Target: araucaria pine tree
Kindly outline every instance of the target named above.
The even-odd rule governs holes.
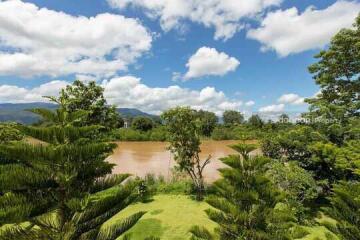
[[[336,233],[342,240],[360,240],[360,182],[342,182],[334,186],[332,195],[329,198],[331,206],[327,207],[323,209],[326,214],[330,217],[336,220],[336,227],[328,223],[323,224]]]
[[[265,175],[266,165],[269,161],[267,158],[259,156],[251,157],[249,153],[255,149],[255,145],[239,144],[231,147],[242,155],[232,155],[220,160],[228,167],[220,170],[222,178],[214,183],[214,188],[215,194],[207,198],[207,202],[216,209],[210,209],[206,211],[210,219],[219,224],[217,231],[217,237],[215,237],[205,230],[195,226],[191,231],[193,235],[193,239],[215,239],[219,238],[222,240],[246,240],[287,239],[281,228],[283,221],[278,220],[274,209],[280,198],[280,193]]]
[[[112,169],[112,165],[104,160],[113,150],[114,144],[99,142],[96,137],[100,126],[91,126],[75,127],[72,123],[86,112],[81,111],[69,113],[60,105],[57,111],[42,109],[33,110],[53,124],[48,127],[23,127],[22,131],[29,135],[44,142],[40,144],[30,144],[23,141],[8,141],[0,145],[0,225],[9,224],[0,231],[0,239],[9,240],[68,240],[89,239],[94,240],[107,239],[115,239],[134,225],[144,213],[140,212],[112,225],[102,226],[105,222],[136,199],[135,183],[121,184],[129,175],[116,175],[108,176]],[[112,187],[111,192],[104,194],[99,192]]]

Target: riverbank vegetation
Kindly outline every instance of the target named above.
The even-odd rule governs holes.
[[[73,85],[61,91],[59,97],[48,97],[59,105],[57,110],[35,109],[30,110],[44,117],[42,123],[37,126],[27,126],[12,124],[0,124],[0,239],[11,240],[33,239],[60,240],[145,239],[242,240],[302,239],[307,240],[360,240],[360,71],[360,16],[353,28],[340,31],[333,39],[329,47],[316,56],[317,61],[309,69],[321,90],[315,97],[306,100],[311,108],[303,115],[313,122],[299,124],[266,122],[255,114],[246,121],[239,112],[225,111],[222,124],[217,122],[214,114],[185,107],[177,107],[164,112],[159,122],[142,118],[135,119],[130,129],[119,129],[122,121],[103,98],[102,88],[93,83],[87,85],[77,81]],[[128,134],[127,140],[153,135],[168,141],[176,163],[171,180],[151,175],[142,178],[111,174],[114,166],[105,160],[112,152],[116,145],[108,141],[118,138],[126,139],[123,135]],[[220,159],[225,166],[219,170],[221,177],[212,183],[204,183],[203,172],[212,158],[199,158],[201,139],[212,136],[216,138],[259,139],[262,154],[254,154],[257,145],[246,144],[242,141],[231,146],[237,153]],[[41,140],[41,144],[33,144],[22,140],[25,136]],[[289,118],[283,114],[282,119]]]

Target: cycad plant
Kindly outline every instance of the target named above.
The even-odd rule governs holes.
[[[276,213],[275,206],[281,197],[278,191],[265,175],[266,166],[269,161],[267,158],[259,156],[251,157],[250,152],[257,148],[253,145],[241,144],[230,146],[235,150],[241,154],[231,155],[220,160],[228,167],[219,170],[221,174],[222,178],[213,184],[215,194],[207,198],[207,202],[214,208],[206,211],[210,219],[219,224],[219,226],[216,230],[218,236],[216,237],[211,234],[206,230],[199,227],[194,227],[191,231],[193,235],[193,239],[215,239],[219,238],[225,240],[244,240],[287,239],[281,228],[283,221],[277,218],[281,216],[280,212]]]
[[[60,105],[58,110],[52,111],[42,109],[32,110],[42,115],[41,116],[52,125],[48,127],[22,127],[23,132],[27,135],[42,140],[43,144],[31,144],[19,141],[9,142],[0,145],[0,239],[19,240],[44,239],[48,240],[107,239],[115,239],[134,225],[144,213],[140,212],[111,225],[104,225],[105,222],[131,203],[137,198],[136,187],[134,182],[123,183],[129,175],[110,175],[113,165],[105,161],[106,157],[111,153],[115,145],[110,143],[99,142],[96,137],[101,126],[92,126],[76,127],[72,124],[83,112],[69,113]]]

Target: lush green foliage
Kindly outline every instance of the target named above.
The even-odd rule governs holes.
[[[240,124],[244,122],[244,118],[243,114],[237,111],[231,110],[226,110],[228,111],[224,111],[223,116],[223,121],[225,125],[236,125]]]
[[[256,115],[252,115],[247,121],[250,125],[256,128],[262,128],[264,124],[264,121],[259,117],[261,116]]]
[[[169,133],[170,151],[174,154],[174,158],[178,165],[179,171],[185,171],[190,176],[197,191],[197,199],[202,199],[205,190],[204,187],[203,171],[205,167],[210,161],[210,156],[202,162],[199,156],[200,150],[200,129],[196,112],[190,108],[182,107],[176,107],[178,108],[171,109],[163,113],[162,117],[166,124]]]
[[[123,119],[119,115],[116,110],[114,106],[108,106],[106,101],[103,95],[104,89],[100,86],[93,82],[86,84],[81,81],[77,80],[71,85],[69,85],[64,89],[60,91],[60,96],[57,98],[51,97],[50,99],[54,102],[58,104],[62,104],[68,113],[73,113],[79,111],[86,111],[88,114],[82,118],[77,125],[83,126],[90,125],[101,125],[106,127],[110,129],[124,126],[123,125]]]
[[[321,124],[325,134],[327,134],[332,142],[341,145],[345,138],[345,133],[349,130],[348,125],[351,120],[359,117],[360,100],[359,96],[360,86],[360,15],[356,20],[353,29],[344,29],[334,36],[328,49],[322,51],[315,57],[320,60],[309,67],[310,72],[313,73],[315,81],[321,88],[321,92],[314,98],[306,100],[311,104],[309,117],[320,117],[324,120],[328,120],[329,124]]]
[[[167,141],[168,137],[168,133],[166,127],[164,126],[158,126],[146,132],[132,129],[130,128],[125,128],[115,129],[111,131],[112,132],[106,134],[106,138],[113,141],[117,140],[122,141]]]
[[[289,206],[288,208],[292,215],[293,215],[297,218],[297,222],[302,223],[307,223],[307,213],[312,210],[308,206],[318,197],[319,191],[318,186],[313,176],[309,172],[298,166],[297,162],[290,162],[286,163],[278,161],[272,161],[269,166],[269,168],[266,173],[270,180],[280,189],[285,193],[285,197],[283,201]]]
[[[325,223],[329,228],[339,235],[345,240],[360,240],[360,198],[359,200],[360,192],[360,183],[358,182],[355,183],[351,182],[342,182],[334,187],[333,193],[329,198],[331,205],[328,207],[324,208],[325,213],[337,221],[335,227],[330,223]]]
[[[231,155],[221,160],[228,168],[220,169],[222,178],[214,183],[215,195],[209,196],[206,201],[216,210],[207,210],[208,217],[219,224],[218,233],[220,239],[288,239],[283,228],[289,219],[285,219],[283,214],[275,208],[281,199],[281,195],[279,191],[266,176],[266,166],[269,162],[269,159],[262,157],[250,157],[249,153],[256,148],[252,145],[240,144],[231,147],[242,155]],[[193,228],[192,233],[199,239],[213,239],[209,233],[199,228]]]
[[[306,116],[316,120],[308,126],[297,126],[292,129],[274,134],[262,141],[262,149],[265,155],[281,161],[275,164],[285,165],[271,169],[269,174],[277,184],[283,188],[291,196],[296,197],[299,193],[307,201],[298,201],[298,209],[313,205],[311,211],[322,210],[333,221],[324,221],[323,224],[335,233],[341,239],[360,239],[359,181],[360,154],[359,121],[360,64],[359,60],[360,34],[360,17],[358,17],[353,29],[345,29],[340,31],[332,40],[328,49],[320,52],[316,57],[320,60],[310,67],[310,72],[314,74],[314,79],[321,88],[321,93],[314,98],[307,100],[310,105],[310,112]],[[316,180],[316,184],[321,191],[317,199],[314,183],[311,176]],[[282,170],[291,166],[295,160],[301,168]],[[305,218],[312,220],[312,216],[310,212]],[[311,190],[310,194],[303,189]]]
[[[354,25],[354,29],[343,29],[332,38],[329,48],[320,52],[316,57],[320,60],[309,67],[310,72],[314,75],[315,82],[321,87],[321,93],[315,98],[307,100],[311,105],[311,112],[315,114],[331,121],[337,120],[341,124],[347,123],[349,118],[359,116],[360,98],[359,100],[360,84],[360,15]]]
[[[212,133],[218,122],[218,120],[217,116],[213,113],[208,111],[200,110],[196,112],[197,118],[199,119],[200,123],[200,128],[201,134],[208,137],[211,136]]]
[[[255,128],[248,124],[239,124],[241,125],[232,126],[228,126],[220,125],[215,128],[211,136],[213,140],[250,140],[261,139],[268,135],[269,134],[273,134],[277,132],[276,128],[274,129],[266,124],[263,128]]]
[[[133,119],[131,123],[131,127],[136,130],[144,131],[148,131],[152,129],[154,126],[155,125],[152,119],[148,118],[149,117],[138,116]]]
[[[116,175],[106,178],[107,174],[111,173],[112,165],[104,160],[116,145],[100,142],[94,138],[101,127],[93,126],[76,127],[71,125],[83,116],[83,112],[68,112],[62,104],[58,109],[54,112],[42,109],[33,110],[43,115],[42,116],[54,125],[47,127],[23,127],[26,134],[43,141],[43,144],[30,144],[22,142],[6,142],[0,145],[0,224],[12,224],[0,232],[0,239],[18,240],[45,239],[64,240],[87,239],[115,239],[134,225],[144,213],[139,212],[102,230],[102,224],[137,198],[137,194],[133,193],[136,186],[132,183],[120,185],[129,175]],[[101,197],[91,195],[104,190],[114,186],[111,194]]]
[[[0,143],[3,143],[11,141],[16,141],[20,140],[24,137],[20,130],[18,130],[16,124],[0,124]]]
[[[287,123],[288,115],[281,115],[279,122],[265,122],[257,115],[251,116],[245,124],[241,113],[234,111],[225,111],[223,116],[224,124],[218,124],[218,120],[214,113],[179,107],[166,111],[162,116],[165,126],[144,117],[133,118],[132,129],[113,129],[122,126],[122,122],[114,108],[106,105],[102,88],[94,83],[85,84],[79,81],[61,91],[59,98],[49,97],[61,107],[55,110],[36,109],[30,110],[47,120],[39,127],[27,127],[16,125],[0,125],[0,239],[94,240],[123,238],[148,239],[180,239],[191,234],[187,232],[194,223],[204,227],[195,226],[191,229],[192,239],[256,240],[277,239],[323,239],[360,240],[360,234],[360,61],[360,15],[353,28],[341,30],[332,40],[329,47],[315,57],[319,60],[308,68],[322,91],[315,97],[306,101],[310,104],[310,112],[304,115],[317,120],[306,125]],[[112,151],[114,144],[103,142],[107,140],[163,141],[168,140],[177,165],[176,172],[189,176],[166,181],[161,177],[147,176],[143,179],[127,180],[129,175],[110,175],[113,166],[104,160]],[[201,200],[205,193],[203,170],[210,160],[210,156],[202,162],[200,158],[200,139],[205,136],[218,140],[231,139],[261,139],[262,156],[250,156],[257,146],[244,144],[231,146],[238,154],[220,159],[227,166],[219,170],[222,177],[212,184],[205,202],[195,202],[184,196],[176,196],[168,194],[193,194],[195,189],[197,199]],[[21,140],[24,134],[42,140],[42,144],[29,144]],[[109,135],[103,131],[104,127],[112,130]]]

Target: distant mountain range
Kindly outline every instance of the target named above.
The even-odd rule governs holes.
[[[0,122],[16,122],[24,124],[31,124],[36,122],[40,120],[39,116],[30,112],[26,111],[26,109],[39,108],[56,109],[57,105],[49,103],[33,102],[35,103],[0,103]],[[122,117],[129,118],[139,116],[145,116],[153,118],[158,117],[155,115],[149,114],[133,108],[117,108],[117,110],[121,115]]]

